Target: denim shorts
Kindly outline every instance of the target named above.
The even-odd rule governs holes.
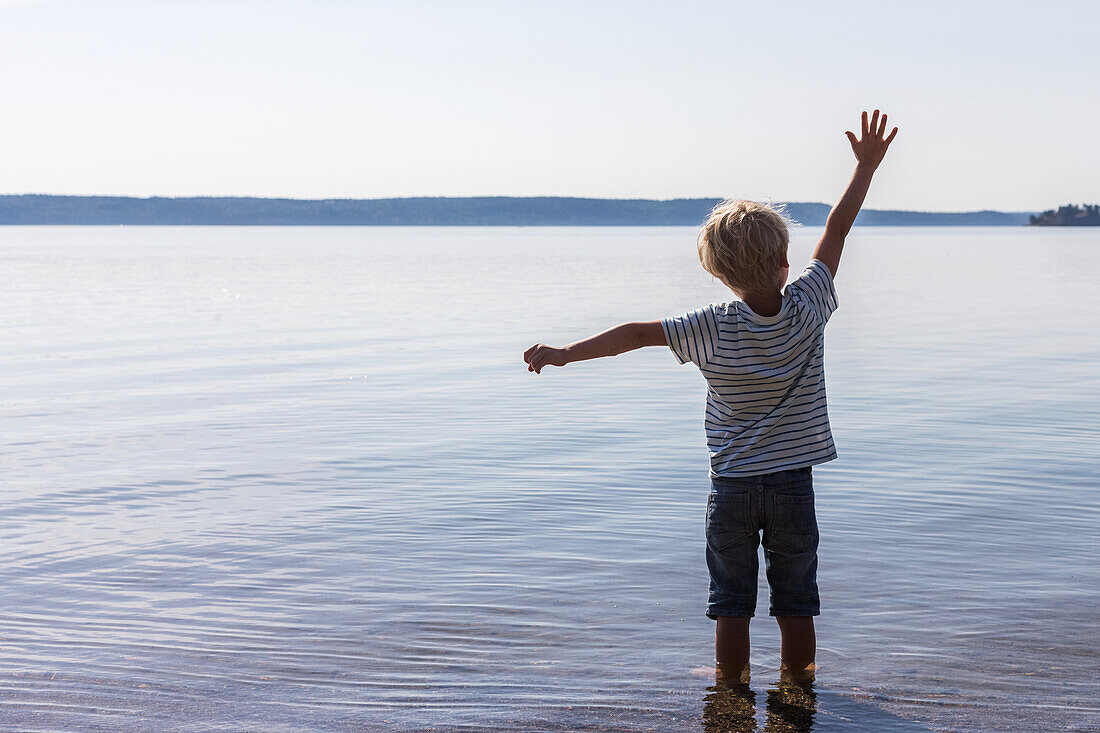
[[[712,477],[706,516],[706,556],[710,577],[710,587],[706,615],[713,620],[719,616],[750,617],[755,616],[759,564],[758,553],[762,533],[767,578],[770,589],[770,616],[815,616],[821,613],[816,578],[819,535],[815,515],[811,467],[805,467],[766,474],[742,477]]]

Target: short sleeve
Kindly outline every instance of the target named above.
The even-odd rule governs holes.
[[[699,366],[706,364],[713,354],[718,334],[716,315],[712,304],[681,315],[666,318],[661,321],[667,343],[680,364],[690,361]]]
[[[814,258],[799,277],[787,286],[787,291],[790,296],[800,307],[808,310],[824,324],[829,318],[838,305],[832,274],[827,265]]]

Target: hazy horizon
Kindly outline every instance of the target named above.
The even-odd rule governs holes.
[[[0,80],[7,109],[0,121],[0,191],[21,194],[153,196],[252,196],[302,199],[503,196],[661,199],[727,197],[833,203],[853,165],[844,130],[857,127],[859,110],[879,105],[902,129],[867,199],[867,208],[914,211],[1040,211],[1063,204],[1100,201],[1100,144],[1090,130],[1100,103],[1088,90],[1100,51],[1092,36],[1100,8],[1066,1],[1043,6],[1058,32],[1039,32],[1033,7],[1019,3],[823,6],[803,3],[785,7],[709,3],[616,5],[567,2],[546,6],[517,6],[502,2],[374,4],[336,0],[314,5],[297,2],[179,2],[0,0],[0,58],[13,73]]]

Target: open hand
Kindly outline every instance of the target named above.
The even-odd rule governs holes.
[[[533,346],[524,353],[524,360],[528,365],[528,370],[539,374],[543,366],[563,366],[568,363],[564,349],[551,347],[540,343]]]
[[[886,129],[887,115],[883,113],[879,121],[879,110],[875,109],[869,123],[866,110],[862,113],[861,128],[861,138],[857,139],[854,133],[849,130],[845,133],[849,140],[859,165],[873,169],[878,167],[886,153],[888,148],[898,131],[896,125],[892,130],[887,138],[883,137]]]

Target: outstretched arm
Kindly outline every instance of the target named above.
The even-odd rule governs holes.
[[[895,126],[889,136],[884,138],[886,127],[887,115],[883,114],[879,121],[879,110],[875,110],[869,123],[866,111],[862,112],[861,127],[861,136],[858,140],[853,132],[846,132],[857,160],[856,168],[846,189],[829,214],[824,233],[813,254],[813,258],[820,260],[829,267],[830,272],[835,276],[846,237],[863,203],[875,171],[881,162],[898,130]]]
[[[544,366],[563,366],[572,362],[615,355],[647,346],[663,346],[667,344],[660,321],[625,323],[561,348],[550,347],[540,343],[529,348],[523,355],[529,370],[539,374]]]

